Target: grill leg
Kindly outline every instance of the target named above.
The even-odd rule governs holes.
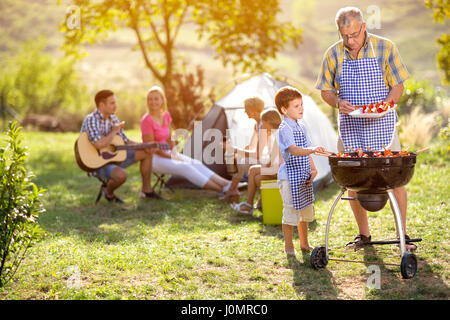
[[[332,214],[338,202],[341,198],[346,189],[342,189],[338,196],[335,200],[330,210],[327,221],[325,239],[325,250],[327,261],[329,257],[328,251],[329,245],[329,233],[331,222],[331,220]]]
[[[400,244],[401,256],[406,252],[405,237],[405,235],[400,210],[393,191],[392,189],[388,190],[387,190],[389,197],[390,200],[393,208],[395,221],[398,234],[400,240]]]

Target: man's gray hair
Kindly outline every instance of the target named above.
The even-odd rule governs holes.
[[[361,23],[363,23],[364,22],[363,15],[360,9],[356,7],[345,7],[343,8],[342,8],[337,12],[335,20],[337,28],[344,27],[350,25],[352,19],[355,19]]]

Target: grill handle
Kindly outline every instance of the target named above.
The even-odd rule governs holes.
[[[343,167],[359,167],[361,166],[361,162],[359,161],[338,161],[337,164],[338,166]]]

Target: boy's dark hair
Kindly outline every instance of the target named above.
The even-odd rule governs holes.
[[[290,102],[291,101],[298,98],[302,98],[302,96],[301,92],[297,89],[291,86],[287,86],[280,88],[277,92],[275,96],[275,104],[280,114],[283,114],[281,108],[283,107],[287,108]]]
[[[95,96],[95,101],[97,108],[99,105],[99,103],[104,101],[109,97],[115,94],[114,93],[114,92],[110,90],[105,89],[98,92]]]

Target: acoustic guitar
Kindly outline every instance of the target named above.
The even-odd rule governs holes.
[[[106,147],[99,150],[95,148],[88,138],[88,132],[83,132],[76,141],[74,146],[75,156],[78,166],[83,170],[89,172],[95,171],[106,165],[115,164],[119,164],[126,160],[126,150],[135,149],[156,148],[169,151],[170,147],[168,144],[158,143],[148,143],[128,145],[124,143],[123,139],[119,135],[115,135],[111,143]]]

